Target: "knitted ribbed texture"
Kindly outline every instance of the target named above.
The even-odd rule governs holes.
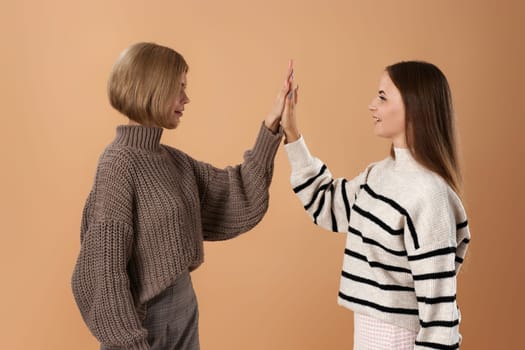
[[[197,268],[203,261],[203,240],[223,240],[232,238],[253,228],[263,217],[268,207],[269,189],[273,171],[273,161],[282,136],[281,132],[274,134],[262,125],[253,148],[245,153],[243,165],[221,169],[195,160],[179,150],[160,144],[163,129],[128,125],[117,127],[117,136],[101,155],[93,187],[84,206],[81,229],[81,248],[72,279],[73,293],[84,320],[95,337],[108,348],[123,349],[149,349],[146,339],[146,331],[141,325],[145,303],[173,283],[180,273]]]
[[[456,278],[464,259],[470,239],[470,234],[465,211],[459,198],[441,177],[420,165],[411,155],[408,149],[395,149],[395,160],[391,157],[371,165],[358,176],[350,180],[333,177],[324,163],[311,155],[302,137],[296,142],[287,144],[286,149],[292,168],[291,180],[294,191],[315,223],[329,230],[347,233],[347,242],[344,254],[339,299],[340,304],[359,313],[417,332],[414,349],[455,349],[459,347],[461,339],[459,332],[460,313],[456,302],[457,282]]]

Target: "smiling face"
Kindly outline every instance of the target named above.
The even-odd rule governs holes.
[[[401,94],[386,71],[381,76],[379,84],[378,95],[374,98],[369,106],[369,110],[372,112],[372,116],[374,123],[374,133],[378,136],[392,140],[394,147],[406,148],[405,121],[406,121],[405,110]]]
[[[173,129],[177,127],[182,116],[185,108],[185,104],[189,103],[190,101],[186,93],[186,89],[187,83],[186,73],[182,73],[180,80],[180,86],[177,92],[175,97],[173,98],[171,106],[170,106],[168,118],[166,120],[165,127],[168,129]]]

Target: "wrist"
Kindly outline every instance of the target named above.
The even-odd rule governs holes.
[[[270,115],[269,117],[264,120],[264,124],[266,128],[273,132],[275,134],[279,129],[279,120],[271,117]]]
[[[294,128],[295,129],[284,129],[285,139],[285,143],[291,143],[297,141],[301,136],[298,130]]]

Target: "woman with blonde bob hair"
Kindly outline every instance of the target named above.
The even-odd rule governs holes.
[[[117,126],[115,138],[106,148],[100,157],[93,186],[84,206],[80,235],[81,247],[72,278],[73,294],[85,322],[94,336],[101,342],[101,349],[199,349],[198,324],[198,306],[189,274],[203,262],[203,240],[214,241],[231,239],[253,228],[263,217],[267,209],[275,155],[282,137],[279,125],[286,95],[289,91],[292,78],[292,64],[272,109],[262,124],[252,149],[246,152],[242,164],[223,169],[195,160],[180,150],[160,143],[163,130],[176,128],[189,100],[186,91],[188,65],[180,54],[170,48],[151,43],[138,43],[125,50],[115,63],[109,79],[108,92],[111,105],[129,119],[129,124]]]
[[[470,239],[467,217],[460,198],[460,172],[457,160],[453,113],[449,86],[444,74],[435,66],[427,62],[410,61],[397,63],[386,68],[380,80],[377,94],[370,105],[375,135],[392,140],[391,156],[371,164],[354,179],[333,178],[326,165],[311,154],[298,130],[295,112],[297,89],[292,89],[287,100],[281,123],[285,134],[286,151],[292,168],[291,181],[294,191],[315,223],[330,231],[347,233],[347,241],[344,253],[338,303],[354,312],[354,350],[458,349],[462,338],[459,332],[460,313],[456,301],[457,275],[463,262]]]

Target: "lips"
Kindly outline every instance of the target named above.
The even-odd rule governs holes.
[[[373,118],[375,123],[383,121],[382,120],[382,119],[374,115],[371,117]]]

